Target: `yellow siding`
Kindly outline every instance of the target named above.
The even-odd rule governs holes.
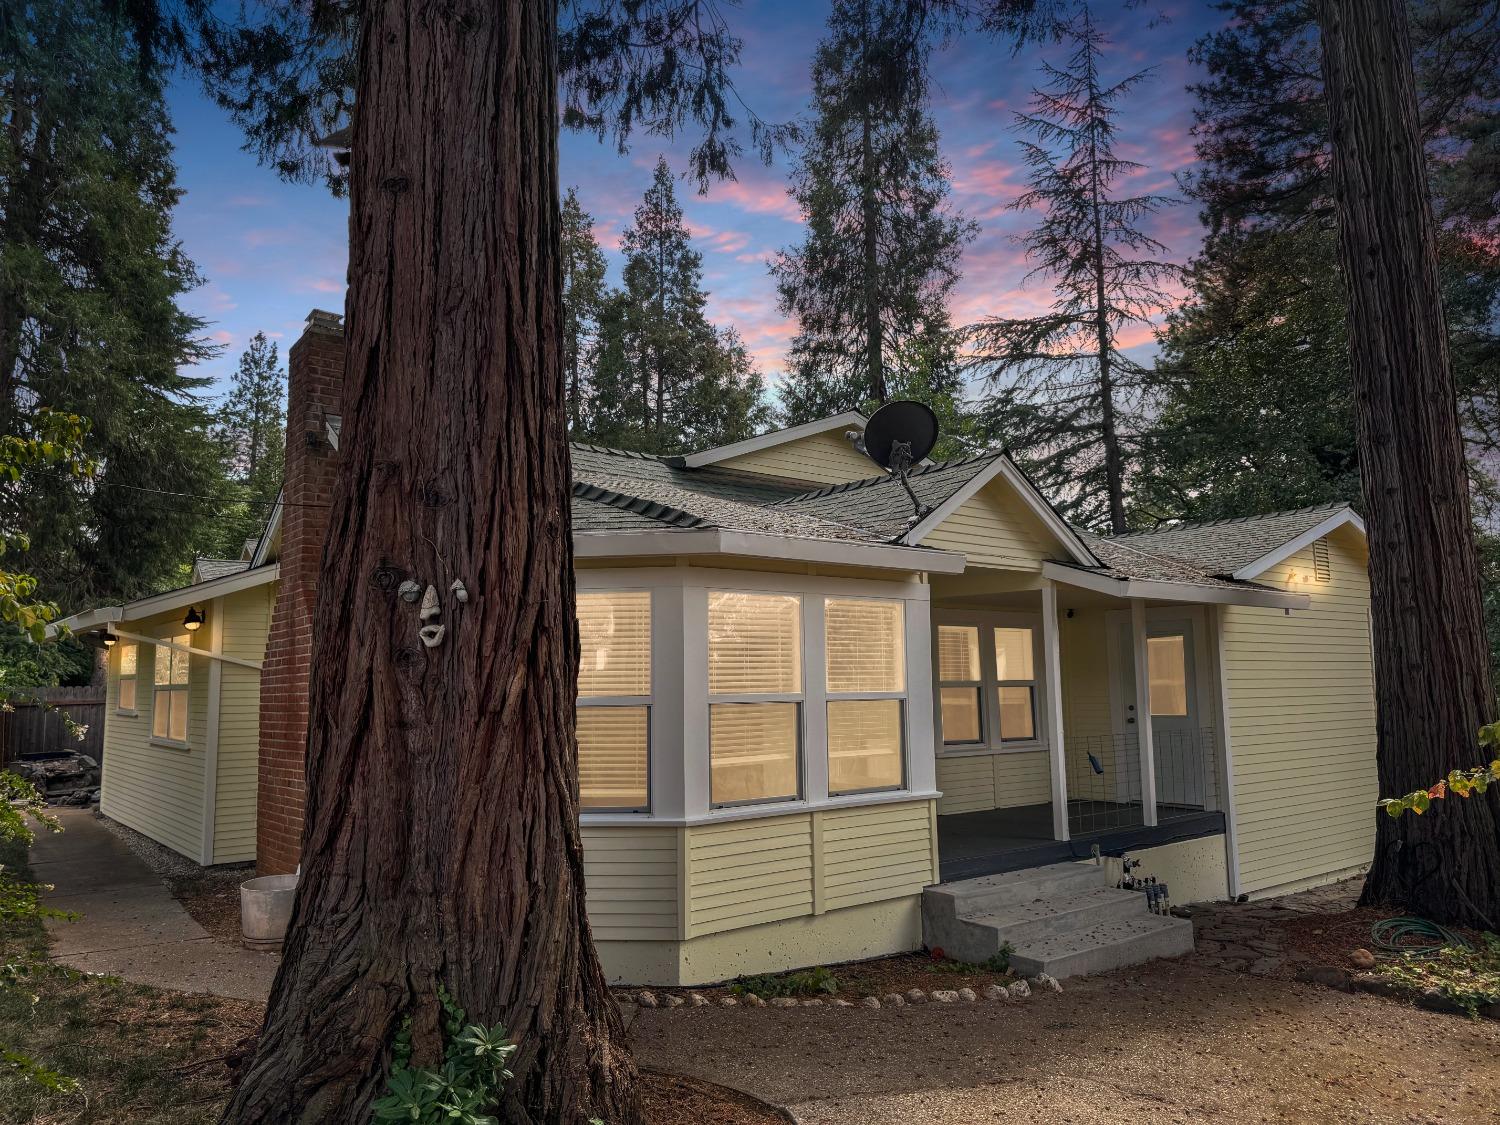
[[[959,551],[966,555],[970,566],[991,567],[1040,571],[1044,561],[1067,557],[1062,546],[1005,481],[996,479],[967,501],[922,540],[922,546]]]
[[[138,656],[137,714],[127,715],[116,710],[118,696],[119,644],[111,651],[105,724],[101,790],[101,812],[194,860],[202,860],[202,819],[208,688],[208,662],[203,658],[190,658],[188,748],[163,745],[152,741],[152,675],[155,648],[141,644]],[[133,623],[129,631],[151,636],[169,636],[180,631],[181,612],[143,623]]]
[[[881,474],[869,459],[855,450],[845,438],[842,430],[829,431],[728,459],[719,463],[723,467],[749,472],[828,484],[867,479]]]
[[[938,802],[938,811],[941,815],[1047,803],[1051,800],[1050,764],[1046,749],[1030,751],[939,757],[937,761],[937,784],[943,795]]]
[[[679,936],[679,854],[682,829],[669,827],[602,827],[586,826],[582,829],[588,914],[595,938],[600,941],[674,940]]]
[[[255,859],[260,672],[224,661],[221,670],[213,863],[243,862]],[[263,661],[276,587],[269,584],[223,598],[218,604],[222,617],[221,650],[227,655],[254,661]]]
[[[916,801],[804,813],[689,827],[685,844],[687,896],[686,937],[690,938],[916,895],[935,879],[930,802]]]
[[[1228,607],[1224,615],[1224,660],[1233,761],[1241,890],[1253,892],[1364,866],[1372,857],[1376,798],[1375,717],[1368,624],[1368,586],[1365,551],[1357,533],[1345,527],[1330,537],[1331,582],[1302,581],[1315,573],[1311,547],[1256,580],[1310,594],[1312,607],[1287,616],[1280,610]]]

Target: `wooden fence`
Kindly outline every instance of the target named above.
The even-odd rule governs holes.
[[[43,688],[12,693],[8,711],[0,712],[0,762],[8,762],[24,754],[61,750],[73,750],[102,761],[103,727],[105,698],[102,684],[82,687]],[[88,727],[82,742],[73,738],[57,709],[66,711],[73,721]]]

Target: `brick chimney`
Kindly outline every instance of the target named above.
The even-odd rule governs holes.
[[[305,799],[305,772],[312,620],[337,464],[344,364],[342,316],[315,309],[308,316],[305,330],[288,352],[287,428],[283,500],[280,519],[280,580],[261,678],[257,823],[257,869],[260,874],[287,874],[298,868]]]

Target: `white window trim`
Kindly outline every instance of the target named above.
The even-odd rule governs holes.
[[[119,644],[128,645],[134,650],[136,661],[136,671],[129,675],[116,671],[115,678],[115,714],[125,717],[139,717],[140,669],[141,654],[139,642],[126,641]],[[120,685],[127,680],[133,681],[135,688],[135,707],[127,708],[120,705]],[[117,648],[121,655],[116,657],[116,668],[122,662],[123,648]]]
[[[938,757],[959,757],[1046,751],[1049,747],[1045,702],[1048,689],[1042,637],[1042,618],[1040,612],[1020,611],[934,609],[932,613],[932,643],[935,661],[937,649],[937,630],[940,625],[964,625],[978,627],[980,636],[981,706],[981,742],[948,745],[942,742],[940,685],[935,664],[932,672],[933,695],[934,749]],[[1029,681],[998,680],[994,633],[996,627],[1025,627],[1032,631],[1034,679]],[[1001,740],[999,736],[999,686],[1028,684],[1033,687],[1033,738],[1025,740]]]
[[[900,779],[895,786],[881,786],[858,790],[845,790],[836,794],[825,789],[825,796],[830,799],[901,792],[910,788],[910,706],[908,700],[911,681],[908,652],[910,648],[905,607],[899,599],[862,594],[827,594],[818,599],[822,608],[824,649],[819,674],[823,684],[823,751],[826,785],[830,767],[828,757],[831,752],[826,725],[829,702],[896,700],[900,701],[899,738]],[[826,639],[826,604],[831,600],[844,601],[863,600],[893,605],[898,615],[902,641],[902,691],[835,692],[827,688]]]
[[[591,815],[627,817],[639,820],[650,816],[654,802],[655,788],[654,750],[656,739],[657,711],[655,699],[658,670],[658,655],[657,592],[649,588],[630,585],[582,588],[576,592],[592,594],[643,593],[649,595],[650,693],[644,696],[576,696],[574,710],[595,707],[645,707],[647,712],[646,805],[642,808],[595,808],[586,810],[582,809],[580,793],[580,815]]]
[[[147,738],[150,745],[177,750],[191,750],[191,733],[188,725],[191,721],[191,707],[192,675],[190,650],[179,644],[174,637],[159,638],[162,643],[153,645],[151,664],[151,732]],[[155,733],[158,694],[164,691],[182,693],[186,712],[183,729],[189,733],[189,737],[180,740]],[[158,648],[166,648],[175,656],[181,654],[188,662],[188,682],[181,685],[159,685],[156,681],[156,653]],[[138,649],[137,666],[139,676],[140,653]]]
[[[705,616],[704,620],[705,654],[708,646],[707,601],[716,593],[745,594],[759,596],[795,596],[799,605],[797,615],[801,653],[801,691],[794,693],[713,693],[710,687],[706,695],[709,715],[708,736],[704,743],[707,760],[707,803],[710,811],[782,805],[800,805],[808,799],[808,745],[814,744],[809,732],[810,686],[813,671],[808,662],[811,655],[809,641],[814,626],[810,619],[816,616],[819,639],[817,657],[822,660],[821,632],[822,628],[821,600],[795,590],[771,591],[748,589],[738,585],[715,585],[705,589]],[[798,792],[790,797],[783,795],[733,802],[715,802],[712,791],[712,709],[715,705],[752,704],[759,703],[793,703],[797,705],[795,774]],[[817,613],[811,612],[813,602],[817,604]],[[708,676],[708,665],[705,661],[705,681]],[[826,767],[823,792],[826,797]]]

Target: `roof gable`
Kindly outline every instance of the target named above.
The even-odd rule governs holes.
[[[1339,527],[1349,526],[1363,536],[1364,521],[1347,504],[1334,504],[1240,518],[1179,525],[1152,532],[1111,537],[1108,542],[1187,562],[1204,573],[1243,581],[1253,579]]]
[[[683,468],[698,469],[716,465],[741,471],[826,484],[847,482],[871,476],[876,467],[846,439],[848,431],[863,432],[866,421],[863,413],[848,411],[830,417],[776,431],[743,441],[686,455],[679,459]]]

